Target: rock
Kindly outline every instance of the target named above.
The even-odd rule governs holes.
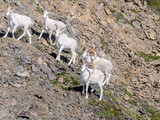
[[[64,80],[61,76],[58,80],[59,83],[63,84],[64,82]]]
[[[141,29],[141,24],[137,21],[133,21],[132,23],[135,28],[140,29]]]
[[[20,113],[19,114],[17,117],[23,119],[30,119],[31,117],[31,113],[27,111],[23,111]]]
[[[10,116],[10,113],[8,111],[4,110],[0,110],[0,119],[2,119],[7,116]]]
[[[17,101],[15,97],[11,97],[3,101],[4,106],[10,107],[8,106],[13,106],[17,105]]]
[[[41,57],[40,56],[37,60],[37,62],[40,66],[43,62],[43,61]]]
[[[33,64],[31,67],[32,67],[32,71],[37,72],[37,73],[40,72],[40,69],[38,65]]]
[[[152,30],[148,30],[146,31],[145,32],[145,33],[147,37],[148,38],[153,40],[156,39],[156,32]]]
[[[56,75],[55,77],[51,72],[49,75],[48,73],[48,76],[51,81],[56,79]]]
[[[123,99],[124,97],[124,100],[128,100],[126,101],[130,100],[130,97],[128,95],[124,95]]]
[[[51,73],[51,69],[46,65],[42,64],[41,63],[40,68],[44,73],[50,74]]]
[[[48,82],[46,81],[42,81],[39,83],[42,88],[46,90],[51,90],[51,88]]]
[[[54,65],[56,64],[51,64],[49,65],[50,67],[53,72],[57,72],[59,69]]]
[[[22,72],[17,72],[16,75],[20,77],[30,77],[30,74],[26,71]]]

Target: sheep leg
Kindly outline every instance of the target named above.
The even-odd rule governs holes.
[[[85,84],[83,82],[83,89],[82,93],[86,92],[85,91]]]
[[[5,35],[2,37],[7,37],[8,33],[9,32],[11,27],[8,27],[7,31]]]
[[[99,85],[100,89],[100,96],[99,100],[102,100],[103,90],[102,85]]]
[[[52,41],[51,37],[52,35],[52,31],[50,31],[49,34],[50,44],[52,45],[53,44]]]
[[[76,53],[74,53],[73,64],[75,64],[76,57]]]
[[[44,29],[43,29],[38,39],[40,39],[44,31]]]
[[[70,62],[68,64],[69,66],[72,62],[72,60],[74,65],[75,63],[76,54],[73,49],[71,49],[71,52],[72,56]]]
[[[14,34],[17,28],[17,26],[14,26],[12,34],[13,39],[15,39],[15,38]]]
[[[27,33],[29,37],[29,42],[31,45],[31,32],[30,34],[29,30],[27,30]]]
[[[60,60],[60,56],[62,49],[63,51],[64,46],[61,46],[59,50],[58,49],[58,54],[56,58],[56,60],[60,61],[58,60]]]
[[[86,98],[88,98],[88,92],[89,82],[87,82],[86,85]]]
[[[17,40],[19,40],[26,34],[27,28],[24,28],[24,32],[23,33]]]

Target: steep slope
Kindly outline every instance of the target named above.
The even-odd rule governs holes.
[[[16,12],[30,16],[35,21],[35,25],[32,28],[33,45],[26,43],[27,38],[25,37],[20,41],[7,38],[1,38],[0,53],[0,66],[1,70],[0,74],[1,78],[0,83],[0,100],[1,106],[0,113],[1,119],[20,119],[22,118],[42,120],[55,119],[135,119],[150,119],[157,120],[160,116],[160,35],[160,29],[159,16],[149,8],[140,6],[134,2],[125,2],[122,0],[68,0],[58,1],[54,0],[42,1],[35,0],[35,1],[6,1],[1,1],[0,8],[1,8],[0,15],[4,17],[8,5],[12,6]],[[81,88],[80,83],[80,67],[79,62],[82,51],[85,46],[93,48],[98,52],[98,55],[111,60],[114,65],[113,75],[109,86],[105,86],[104,99],[102,102],[97,101],[99,92],[98,90],[95,94],[91,94],[88,101],[84,98],[85,96],[80,93]],[[48,40],[48,35],[44,34],[42,39],[38,41],[37,39],[43,26],[42,9],[38,6],[41,6],[45,9],[54,13],[53,18],[64,22],[68,25],[68,30],[72,37],[76,38],[79,44],[78,53],[79,55],[76,66],[67,67],[67,62],[70,55],[66,53],[63,53],[63,58],[61,62],[55,61],[56,54],[56,50],[54,46],[50,46],[46,40]],[[0,20],[1,37],[6,29],[6,20],[2,17]],[[17,32],[17,36],[23,33],[20,28]]]

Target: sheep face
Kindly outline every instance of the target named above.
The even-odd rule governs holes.
[[[6,15],[7,17],[12,13],[14,12],[9,8],[8,7]]]
[[[87,59],[90,55],[88,52],[88,50],[86,50],[82,55],[83,60],[84,59]]]
[[[43,17],[44,18],[46,18],[48,16],[49,12],[45,11],[44,10]]]
[[[67,27],[60,28],[62,29],[57,29],[57,26],[56,24],[56,28],[57,30],[56,31],[55,37],[57,38],[57,37],[63,33],[66,28]]]

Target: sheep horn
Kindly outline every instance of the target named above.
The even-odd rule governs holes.
[[[92,73],[92,75],[95,69],[95,64],[93,63],[87,63],[86,66],[92,66],[93,71]]]
[[[39,7],[43,10],[44,10],[42,6],[39,4]]]
[[[83,58],[82,60],[82,64],[84,65],[85,64],[85,60]]]
[[[88,51],[89,53],[93,53],[94,57],[95,60],[97,56],[97,55],[96,51],[92,49],[89,49]]]

